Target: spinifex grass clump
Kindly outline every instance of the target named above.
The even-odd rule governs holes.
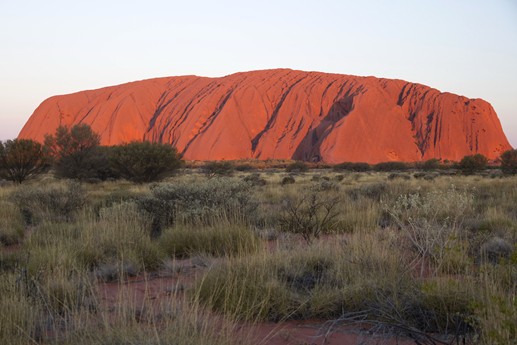
[[[24,232],[24,224],[22,215],[18,208],[12,203],[5,201],[0,201],[0,246],[7,246],[20,243],[23,238]]]
[[[7,344],[17,344],[38,343],[60,338],[68,333],[75,323],[81,323],[79,315],[97,311],[97,305],[94,288],[89,276],[84,272],[59,268],[47,269],[42,269],[35,274],[22,266],[15,272],[3,275],[0,284],[0,306],[2,310],[0,314],[0,342]]]
[[[349,243],[332,245],[316,244],[302,250],[290,251],[281,251],[269,256],[254,256],[232,259],[223,264],[212,267],[202,279],[198,281],[195,295],[198,300],[214,309],[237,319],[274,321],[292,319],[338,319],[354,313],[360,313],[370,322],[396,323],[425,332],[450,332],[461,328],[463,333],[469,329],[468,319],[474,313],[468,306],[475,298],[460,283],[447,287],[455,290],[446,296],[441,296],[438,289],[434,290],[414,279],[401,258],[388,243],[379,241],[375,236],[353,236]],[[463,293],[466,297],[460,300],[448,299],[452,295]]]
[[[40,223],[44,221],[58,222],[63,221],[70,222],[74,221],[78,211],[83,208],[86,202],[86,195],[84,190],[78,182],[68,182],[66,183],[57,183],[44,186],[24,186],[19,188],[12,194],[11,199],[20,209],[24,217],[25,221],[28,225]]]
[[[178,225],[165,230],[159,240],[160,245],[167,254],[178,257],[187,257],[198,254],[205,254],[217,256],[226,256],[243,255],[256,252],[261,245],[259,238],[245,225],[227,223],[223,223],[212,226],[198,226],[194,228],[184,225]]]
[[[84,266],[97,268],[104,265],[114,265],[118,267],[132,267],[134,271],[149,270],[154,270],[158,268],[164,256],[157,243],[153,242],[148,231],[150,220],[140,212],[135,202],[122,202],[100,210],[98,218],[91,214],[85,221],[80,245],[77,252],[77,257]]]
[[[46,270],[35,276],[23,271],[2,276],[0,283],[0,340],[2,344],[18,345],[27,344],[100,344],[104,345],[119,344],[176,344],[185,345],[190,344],[227,345],[236,344],[235,333],[236,326],[232,323],[208,313],[197,305],[185,303],[181,297],[174,294],[157,303],[147,299],[137,300],[130,286],[118,286],[118,296],[114,304],[105,304],[102,293],[90,275],[76,271],[59,270]],[[240,332],[239,335],[246,344],[246,332]],[[146,288],[146,295],[151,293],[151,288]]]

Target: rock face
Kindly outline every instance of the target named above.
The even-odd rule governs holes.
[[[102,144],[111,145],[137,140],[146,140],[171,143],[189,160],[286,159],[329,162],[358,161],[372,163],[384,161],[416,161],[438,158],[458,161],[467,154],[480,153],[493,160],[510,147],[496,114],[490,104],[480,99],[470,99],[406,81],[281,69],[239,73],[219,78],[188,76],[152,79],[48,98],[37,108],[18,136],[43,141],[45,134],[54,132],[59,125],[89,124],[101,136]]]

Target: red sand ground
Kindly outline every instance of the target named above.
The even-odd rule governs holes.
[[[396,80],[278,69],[240,73],[218,78],[187,76],[152,79],[48,98],[37,108],[20,133],[19,138],[28,138],[43,141],[45,134],[54,133],[58,126],[86,123],[102,136],[102,144],[111,145],[137,140],[147,140],[171,143],[189,160],[289,159],[335,163],[346,161],[364,161],[370,163],[386,161],[416,161],[437,158],[457,161],[467,154],[480,153],[493,160],[510,147],[495,112],[487,101],[442,92],[423,85]]]
[[[332,324],[319,320],[312,321],[289,321],[278,323],[269,322],[250,325],[243,323],[237,332],[241,332],[245,338],[257,345],[310,345],[314,344],[329,345],[369,344],[374,345],[404,345],[415,344],[413,340],[394,336],[373,335],[368,332],[371,327],[358,324],[345,326],[339,323]],[[155,305],[168,301],[171,297],[182,298],[181,287],[190,285],[196,275],[204,269],[192,264],[192,260],[181,260],[175,262],[175,267],[178,267],[181,273],[167,276],[151,275],[131,278],[125,282],[103,283],[99,285],[101,302],[109,309],[115,309],[121,298],[127,301],[132,301],[137,309],[141,309],[144,304],[148,306]]]

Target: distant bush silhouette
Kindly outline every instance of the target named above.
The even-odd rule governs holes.
[[[417,165],[418,167],[419,168],[423,170],[435,170],[440,168],[440,160],[435,158],[431,158],[431,159],[424,161]]]
[[[288,165],[285,170],[287,171],[285,172],[304,172],[308,171],[308,167],[304,162],[300,161],[296,161]]]
[[[251,171],[255,169],[251,164],[250,164],[244,163],[246,164],[239,164],[235,166],[235,170],[238,171],[243,171],[241,172],[247,171]]]
[[[480,154],[473,155],[468,155],[463,157],[458,166],[461,171],[464,175],[470,175],[482,170],[486,168],[488,160],[484,155]]]
[[[383,162],[376,164],[373,166],[373,170],[382,172],[393,171],[404,171],[409,169],[409,165],[403,162]]]
[[[517,150],[515,149],[513,150],[509,150],[505,152],[501,155],[501,170],[506,174],[510,174],[512,175],[517,174]]]
[[[171,175],[180,167],[182,162],[180,156],[175,148],[168,144],[145,142],[132,142],[127,144],[110,147],[109,156],[115,175],[137,183],[159,181]]]
[[[17,183],[21,183],[27,179],[44,172],[49,168],[49,157],[42,145],[35,141],[23,139],[15,139],[13,140],[9,140],[4,143],[0,141],[0,177]]]
[[[340,163],[333,166],[333,170],[338,171],[343,171],[362,172],[369,171],[371,170],[371,166],[367,163],[361,162],[342,162],[344,163]]]

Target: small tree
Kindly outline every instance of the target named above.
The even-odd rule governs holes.
[[[145,142],[132,142],[128,144],[115,146],[111,148],[110,158],[115,174],[135,182],[149,182],[158,181],[171,175],[174,171],[180,167],[182,162],[180,156],[175,148],[168,144]]]
[[[313,191],[300,198],[288,199],[284,200],[280,222],[280,226],[282,230],[296,234],[300,234],[309,245],[314,238],[318,238],[322,234],[332,232],[336,227],[338,223],[337,219],[341,211],[339,207],[342,201],[340,195],[333,195],[326,193],[318,193]]]
[[[78,124],[70,128],[63,126],[58,127],[54,135],[47,135],[45,138],[45,146],[55,159],[56,176],[76,179],[95,178],[99,178],[98,173],[98,169],[104,170],[108,163],[105,155],[98,149],[100,142],[100,136],[96,133],[87,124]]]
[[[501,168],[504,174],[517,174],[517,149],[513,149],[515,150],[509,150],[504,152],[501,156]]]
[[[35,141],[28,139],[16,139],[12,140],[9,140],[4,143],[0,142],[0,175],[1,177],[17,183],[21,183],[29,178],[42,173],[48,169],[49,165],[49,157],[41,144]]]
[[[100,145],[100,136],[91,129],[91,127],[86,124],[77,124],[70,128],[66,126],[58,126],[54,135],[45,135],[45,145],[50,151],[52,155],[58,159],[91,149]]]
[[[459,164],[459,168],[463,174],[468,175],[474,174],[474,173],[482,170],[486,168],[488,160],[484,155],[480,154],[473,155],[467,155],[461,160]]]

